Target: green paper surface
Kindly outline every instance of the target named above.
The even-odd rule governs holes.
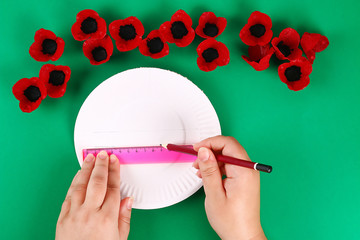
[[[73,133],[76,116],[84,100],[93,89],[110,76],[125,70],[138,67],[157,67],[172,70],[190,79],[208,96],[218,114],[224,135],[232,135],[241,142],[253,160],[274,166],[271,174],[261,173],[261,219],[264,230],[269,239],[285,240],[324,239],[360,239],[359,225],[360,207],[360,139],[360,107],[359,15],[360,3],[354,0],[340,1],[264,1],[194,1],[190,0],[154,1],[48,1],[1,1],[0,6],[1,25],[0,46],[1,145],[0,158],[0,239],[53,239],[58,215],[71,180],[79,168],[74,149]],[[137,49],[122,54],[115,49],[110,61],[100,66],[92,66],[82,52],[82,43],[74,40],[71,34],[71,27],[79,11],[87,8],[94,9],[109,23],[117,19],[136,16],[143,22],[146,35],[165,21],[178,9],[183,9],[192,17],[195,28],[202,11],[214,11],[216,15],[228,18],[228,27],[217,39],[226,44],[230,51],[230,64],[208,73],[198,70],[196,47],[201,41],[200,36],[187,48],[179,48],[170,43],[170,54],[162,59],[155,60],[141,55]],[[266,13],[272,18],[274,35],[278,35],[283,28],[292,27],[302,35],[305,31],[323,34],[329,38],[330,44],[326,51],[316,54],[310,85],[304,90],[297,92],[290,91],[277,75],[277,62],[272,60],[270,68],[262,72],[257,72],[242,59],[240,55],[247,54],[247,49],[238,36],[241,29],[252,12],[257,10]],[[71,66],[72,74],[65,96],[59,99],[46,98],[37,110],[29,114],[21,112],[10,88],[21,78],[37,76],[43,63],[33,60],[28,52],[36,30],[41,28],[49,29],[65,40],[65,50],[63,56],[53,64]],[[204,193],[202,189],[182,203],[159,210],[133,210],[129,239],[219,239],[207,221],[204,209]]]

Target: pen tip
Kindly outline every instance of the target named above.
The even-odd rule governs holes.
[[[166,149],[167,149],[167,145],[169,144],[160,144],[160,146]]]

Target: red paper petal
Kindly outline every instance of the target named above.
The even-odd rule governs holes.
[[[218,66],[215,61],[209,63],[205,61],[205,59],[201,57],[198,57],[197,59],[197,63],[200,70],[207,72],[215,70],[217,67]]]
[[[305,32],[302,37],[301,40],[301,45],[308,59],[312,64],[314,60],[316,52],[320,52],[326,49],[329,44],[329,41],[326,36],[314,33],[309,33]]]
[[[170,29],[171,29],[171,24],[173,24],[169,21],[165,21],[167,22],[162,23],[160,26],[159,30],[161,34],[165,40],[166,41],[170,43],[174,43],[175,41],[175,39],[174,39]]]
[[[261,59],[265,56],[270,52],[270,45],[268,44],[263,46],[256,45],[258,46],[249,46],[248,49],[249,58],[253,61],[257,61]]]
[[[35,42],[30,46],[29,53],[34,60],[44,62],[50,60],[50,56],[47,55],[42,53],[42,45],[40,43],[36,42]]]
[[[50,58],[51,61],[55,61],[59,59],[62,55],[64,51],[65,42],[64,41],[62,38],[57,37],[55,41],[56,41],[58,48],[56,51]]]
[[[282,41],[291,48],[298,48],[300,41],[300,36],[295,29],[289,28],[283,29],[279,36],[280,40]]]
[[[298,81],[288,84],[287,85],[290,90],[297,91],[302,90],[309,85],[310,81],[310,80],[309,76],[307,76],[303,78],[299,81]]]
[[[264,46],[249,46],[248,50],[249,54],[249,57],[245,56],[242,56],[243,59],[257,71],[261,71],[266,69],[268,68],[270,64],[269,63],[270,59],[274,52],[274,48],[270,48],[269,44],[268,44]]]
[[[251,25],[258,24],[262,24],[267,28],[271,28],[272,26],[272,21],[270,17],[266,14],[262,13],[258,11],[254,11],[250,16],[248,20],[248,23],[253,24]]]
[[[171,23],[178,21],[182,21],[185,25],[185,26],[190,27],[192,26],[192,20],[190,16],[183,10],[177,10],[179,11],[175,12],[171,18]]]
[[[41,28],[40,30],[39,28],[39,30],[35,32],[35,34],[34,38],[35,42],[41,42],[42,44],[43,40],[48,39],[56,39],[57,37],[52,31]]]
[[[206,12],[202,13],[202,14],[199,19],[199,25],[203,25],[203,26],[207,23],[211,23],[215,24],[216,23],[218,18],[216,16],[213,12]]]
[[[215,60],[219,67],[220,66],[224,66],[228,64],[230,60],[230,56],[229,51],[225,44],[221,42],[217,42],[217,47],[216,47],[219,53],[219,57]]]
[[[115,42],[117,49],[121,52],[131,51],[132,50],[139,46],[140,42],[141,42],[141,38],[136,38],[136,39],[129,41],[117,41]]]
[[[315,59],[315,51],[311,50],[307,52],[305,52],[305,54],[310,63],[313,64],[313,63]]]
[[[176,46],[181,47],[185,47],[191,44],[195,37],[195,33],[194,29],[190,28],[189,30],[188,28],[188,34],[181,39],[181,41],[175,41]]]

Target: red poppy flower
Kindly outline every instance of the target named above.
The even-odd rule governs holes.
[[[85,41],[83,45],[83,51],[85,56],[89,59],[91,64],[94,65],[99,65],[108,61],[113,52],[113,44],[111,38],[107,35],[102,39],[94,39],[92,38]]]
[[[141,41],[139,47],[139,51],[145,56],[149,56],[155,59],[163,57],[169,54],[169,47],[159,30],[152,30],[146,38]]]
[[[116,42],[116,46],[119,51],[123,52],[132,50],[136,48],[140,43],[142,39],[142,37],[144,33],[144,29],[143,25],[139,19],[131,16],[125,19],[113,21],[109,26],[109,30],[111,35]]]
[[[241,30],[239,35],[242,41],[247,45],[251,46],[260,45],[260,46],[265,45],[269,43],[273,35],[273,33],[271,29],[272,25],[272,23],[271,18],[267,15],[258,11],[254,11],[250,16],[247,23]]]
[[[262,46],[256,45],[258,46],[249,46],[248,50],[249,56],[249,57],[243,55],[242,58],[249,64],[257,71],[261,71],[266,69],[269,67],[269,63],[270,59],[274,52],[274,48],[270,48],[269,44]]]
[[[89,38],[100,39],[101,39],[105,37],[107,28],[105,20],[99,16],[97,12],[93,10],[87,9],[79,12],[76,17],[76,21],[73,25],[71,29],[72,34],[75,40],[81,41],[86,40]]]
[[[15,83],[12,89],[12,91],[16,99],[20,101],[19,105],[21,110],[24,112],[31,112],[37,108],[40,104],[42,100],[46,97],[47,93],[46,88],[44,84],[39,78],[35,77],[29,79],[27,78],[20,79],[17,83]]]
[[[30,47],[29,52],[32,57],[37,61],[45,62],[50,60],[55,61],[59,59],[63,53],[65,43],[62,38],[56,36],[52,31],[41,28],[37,31],[36,31],[34,39],[35,41]]]
[[[159,30],[160,32],[163,36],[166,41],[170,43],[174,43],[179,47],[185,47],[189,45],[194,39],[195,35],[195,31],[192,27],[192,20],[190,16],[184,11],[183,10],[179,10],[171,17],[171,21],[164,22],[160,27]]]
[[[199,24],[195,30],[196,34],[204,38],[215,38],[221,34],[224,30],[227,24],[227,20],[225,18],[221,17],[216,17],[216,15],[212,12],[205,12],[200,16],[199,20]]]
[[[310,62],[311,62],[312,64],[315,59],[315,54],[316,52],[320,52],[326,49],[329,44],[329,41],[326,36],[321,35],[316,33],[309,33],[305,32],[302,37],[301,40],[301,45],[305,54]]]
[[[198,57],[197,59],[197,63],[200,69],[207,72],[216,69],[217,66],[223,66],[228,64],[230,60],[229,51],[225,44],[222,43],[217,41],[213,38],[209,38],[200,43],[198,47],[197,48]]]
[[[43,65],[40,71],[39,76],[40,80],[44,83],[47,89],[47,95],[53,98],[58,98],[63,96],[66,90],[67,82],[68,82],[70,78],[71,72],[70,68],[67,66],[62,66],[60,65],[56,66],[52,64],[47,64]]]
[[[312,65],[305,57],[301,57],[289,63],[287,63],[281,64],[278,69],[278,73],[282,82],[286,83],[289,89],[296,91],[304,89],[310,82],[310,80],[309,76],[312,71]]]
[[[272,41],[272,44],[274,48],[276,56],[281,60],[285,60],[286,59],[290,60],[294,60],[298,58],[302,55],[302,51],[298,48],[300,41],[300,37],[296,30],[295,30],[291,28],[286,28],[280,33],[279,37],[274,37]]]

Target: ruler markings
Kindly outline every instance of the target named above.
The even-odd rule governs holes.
[[[83,149],[83,159],[90,153],[96,156],[100,151],[105,150],[109,155],[113,154],[117,156],[121,164],[141,164],[164,163],[176,163],[193,162],[196,160],[196,156],[178,152],[170,151],[160,146],[146,146],[142,147],[132,147],[110,148],[99,148]],[[192,148],[191,144],[185,146]]]

